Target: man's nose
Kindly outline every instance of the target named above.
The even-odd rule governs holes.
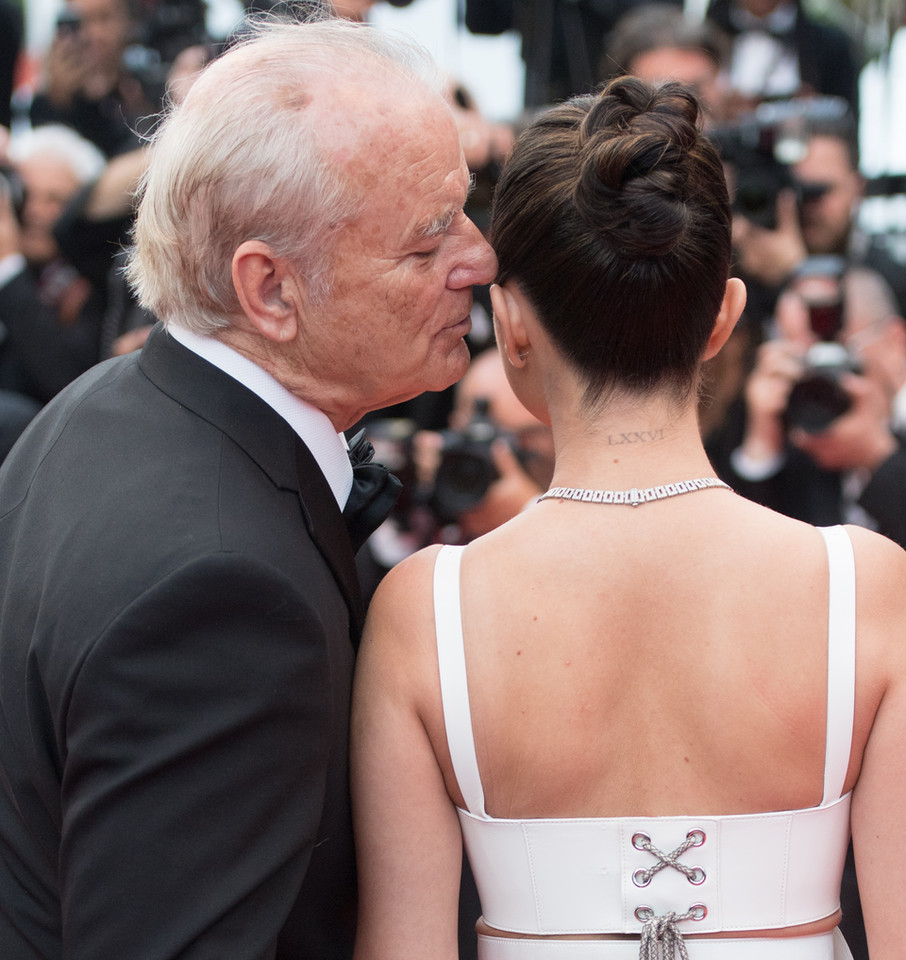
[[[491,283],[495,278],[497,270],[497,259],[493,249],[474,223],[469,221],[463,237],[463,252],[458,263],[451,272],[447,282],[450,287],[457,288]]]

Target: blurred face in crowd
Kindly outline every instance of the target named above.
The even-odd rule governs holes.
[[[803,204],[800,221],[803,237],[808,251],[813,254],[842,253],[846,251],[856,207],[862,195],[862,180],[858,171],[854,170],[845,144],[837,138],[826,136],[811,137],[805,158],[793,167],[793,175],[800,183],[826,188],[820,196]]]
[[[842,327],[836,338],[858,362],[865,375],[886,387],[891,385],[906,358],[906,343],[904,339],[904,324],[878,289],[879,279],[875,282],[864,276],[848,275],[844,281],[843,294]],[[780,336],[806,349],[818,341],[810,320],[810,305],[824,306],[840,302],[840,283],[832,278],[815,276],[794,281],[779,298],[776,307],[776,320]]]
[[[32,157],[19,163],[16,168],[25,189],[25,202],[20,233],[20,243],[22,252],[28,262],[34,264],[46,263],[57,255],[58,249],[51,230],[80,185],[67,162],[53,155],[44,154]]]
[[[458,431],[464,430],[474,415],[478,400],[488,400],[488,415],[499,429],[513,436],[519,449],[529,452],[541,462],[542,475],[537,478],[540,485],[549,483],[554,457],[553,436],[550,427],[540,421],[518,400],[507,379],[502,359],[498,351],[492,348],[474,359],[468,371],[456,389],[455,405],[450,417],[450,427]]]
[[[450,427],[462,432],[475,414],[477,401],[487,401],[487,415],[499,431],[509,435],[511,447],[523,457],[523,469],[539,489],[546,489],[553,475],[554,449],[552,430],[529,412],[517,398],[507,379],[500,353],[492,348],[474,359],[468,371],[456,389],[455,405],[450,417]],[[514,504],[495,482],[481,501],[460,515],[457,522],[463,536],[468,540],[487,533],[512,517]]]
[[[88,62],[95,64],[101,69],[110,70],[117,68],[120,62],[122,54],[130,39],[130,20],[124,0],[68,0],[68,8],[79,16],[80,22],[78,36],[81,51]]]
[[[700,98],[709,117],[722,117],[725,97],[721,84],[719,68],[713,58],[704,50],[676,47],[662,47],[643,52],[632,59],[629,72],[648,83],[658,84],[671,79],[691,86]]]
[[[349,134],[337,125],[330,149],[363,199],[363,213],[340,232],[333,251],[331,292],[306,327],[303,346],[306,363],[322,378],[344,384],[355,383],[372,410],[416,395],[427,390],[441,390],[462,377],[468,367],[469,353],[463,338],[471,329],[472,286],[492,281],[497,261],[488,243],[462,210],[471,184],[452,114],[439,96],[410,95],[365,111],[359,105],[335,103],[332,116],[366,116]]]

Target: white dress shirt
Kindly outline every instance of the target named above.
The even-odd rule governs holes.
[[[341,510],[345,507],[352,486],[352,469],[344,436],[336,431],[326,414],[294,395],[268,373],[249,359],[215,338],[197,334],[170,322],[166,329],[172,337],[184,346],[251,390],[285,420],[306,445],[321,469]]]

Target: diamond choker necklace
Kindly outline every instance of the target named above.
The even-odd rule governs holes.
[[[538,502],[547,499],[557,499],[596,503],[629,505],[636,507],[642,503],[664,499],[709,488],[722,488],[733,491],[730,486],[716,477],[706,477],[641,489],[635,487],[628,490],[599,490],[565,487],[554,487],[538,498]]]

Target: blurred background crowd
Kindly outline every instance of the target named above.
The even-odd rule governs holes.
[[[650,81],[678,79],[695,86],[706,107],[708,130],[723,153],[735,214],[736,271],[749,286],[749,305],[729,347],[712,363],[701,396],[701,427],[716,469],[737,491],[811,523],[853,521],[877,528],[906,545],[906,472],[901,443],[906,420],[906,142],[897,119],[906,96],[906,33],[901,0],[721,0],[653,3],[634,0],[449,0],[451,28],[473,37],[508,37],[519,52],[519,100],[507,115],[486,110],[478,93],[502,75],[493,55],[471,59],[468,76],[450,70],[449,96],[476,185],[468,212],[486,228],[496,177],[522,122],[549,104],[588,91],[616,74],[632,73]],[[0,0],[0,458],[43,404],[93,363],[139,347],[154,320],[135,302],[121,275],[136,191],[147,159],[146,140],[165,101],[180,101],[200,67],[243,34],[251,15],[297,16],[318,7],[352,19],[405,28],[400,17],[436,0],[345,0],[293,3],[271,0],[61,0]],[[430,541],[466,541],[505,521],[546,488],[553,454],[547,429],[514,403],[493,346],[487,290],[478,289],[469,341],[476,363],[461,385],[370,416],[367,426],[381,457],[407,481],[405,498],[362,559],[366,589],[401,557]]]
[[[701,394],[701,428],[716,470],[739,493],[817,525],[856,521],[906,544],[906,121],[906,35],[903,0],[692,0],[686,3],[611,0],[449,0],[451,28],[469,36],[507,38],[518,55],[519,100],[510,111],[488,110],[481,92],[504,80],[492,53],[449,75],[449,96],[476,185],[468,213],[485,229],[495,180],[520,124],[550,103],[590,91],[612,76],[631,72],[649,81],[680,80],[695,86],[706,107],[708,130],[722,151],[734,208],[735,270],[749,288],[748,308],[729,345],[711,364]],[[88,367],[110,356],[139,348],[153,320],[134,300],[121,275],[135,193],[147,160],[145,141],[165,100],[180,101],[200,67],[243,34],[249,15],[295,16],[319,4],[246,0],[32,0],[0,0],[0,458],[45,403]],[[392,518],[375,534],[360,560],[366,593],[400,558],[432,541],[466,542],[516,515],[546,489],[554,458],[549,431],[515,402],[494,347],[487,290],[478,289],[469,340],[474,365],[458,387],[373,414],[365,424],[381,458],[406,481],[406,491]],[[383,27],[435,0],[334,0],[333,13]],[[846,933],[859,956],[858,933]]]
[[[476,184],[468,212],[486,228],[496,175],[521,124],[536,111],[621,73],[693,84],[706,106],[709,130],[722,152],[735,209],[736,270],[749,286],[749,306],[731,344],[712,365],[702,391],[701,424],[716,469],[739,492],[813,523],[856,520],[906,543],[900,431],[906,428],[906,141],[896,120],[906,97],[906,38],[901,0],[814,0],[699,0],[683,3],[611,0],[450,0],[450,27],[469,37],[507,37],[519,53],[518,100],[507,114],[486,109],[488,84],[502,83],[503,57],[472,57],[466,74],[450,69],[449,95]],[[44,403],[93,363],[140,346],[153,319],[134,300],[121,274],[135,194],[146,160],[145,140],[166,100],[179,102],[201,66],[242,35],[250,15],[297,16],[319,6],[341,16],[406,30],[406,16],[437,0],[341,0],[290,4],[279,0],[88,0],[0,0],[0,458]],[[514,403],[493,347],[487,290],[477,290],[470,345],[477,362],[462,385],[371,416],[367,425],[381,456],[407,480],[407,494],[362,561],[367,586],[402,556],[432,540],[470,540],[523,509],[547,485],[553,453],[546,429]]]

